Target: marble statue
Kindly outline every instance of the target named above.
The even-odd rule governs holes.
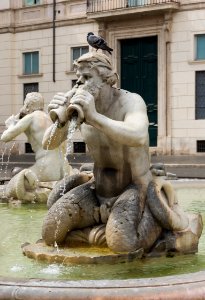
[[[86,244],[98,246],[108,246],[113,252],[131,252],[142,248],[145,254],[173,251],[183,253],[196,252],[200,235],[202,231],[201,215],[185,213],[178,205],[176,195],[170,182],[159,176],[154,175],[150,168],[148,121],[146,106],[141,96],[113,86],[118,81],[118,75],[113,70],[110,59],[106,55],[94,52],[90,52],[83,55],[74,62],[78,79],[75,87],[65,94],[61,93],[56,94],[49,105],[50,114],[57,116],[58,124],[54,136],[48,143],[54,125],[48,128],[43,139],[44,148],[54,149],[66,138],[69,122],[73,115],[69,111],[70,107],[78,107],[77,111],[81,111],[81,118],[77,122],[84,140],[94,161],[93,174],[84,172],[77,174],[74,178],[70,177],[66,184],[66,193],[61,197],[58,190],[52,194],[49,204],[49,210],[45,218],[42,230],[42,237],[47,245],[61,244],[66,246]]]
[[[8,142],[13,140],[23,132],[27,137],[27,139],[31,146],[35,154],[35,163],[28,169],[22,170],[12,178],[6,187],[5,191],[6,197],[20,200],[23,202],[31,202],[35,201],[39,202],[46,201],[49,193],[52,187],[53,183],[63,178],[65,173],[69,175],[72,175],[72,170],[68,163],[63,158],[63,145],[62,147],[62,152],[59,147],[52,150],[43,149],[42,141],[45,131],[52,123],[52,122],[48,114],[43,111],[44,107],[44,100],[41,94],[36,92],[27,93],[24,104],[19,113],[15,116],[13,115],[6,120],[5,124],[7,128],[3,133],[1,137],[1,141]]]

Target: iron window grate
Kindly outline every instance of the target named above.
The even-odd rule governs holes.
[[[205,140],[198,140],[197,143],[197,152],[205,152]]]
[[[195,119],[205,119],[205,71],[196,71],[196,85],[195,87],[196,91],[195,92],[196,96],[195,102],[196,100],[195,115]]]
[[[76,153],[86,153],[86,146],[84,142],[74,142],[73,145],[73,152]]]
[[[27,93],[35,92],[39,92],[39,87],[38,83],[27,83],[23,85],[23,97],[24,97],[23,101],[25,100]]]
[[[34,151],[33,151],[30,143],[25,143],[25,153],[34,153]]]

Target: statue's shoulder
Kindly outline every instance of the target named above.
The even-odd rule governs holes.
[[[29,115],[32,121],[32,124],[37,128],[46,127],[46,128],[50,126],[51,124],[52,126],[52,122],[49,116],[46,112],[38,110],[35,111],[30,114]],[[42,121],[43,119],[43,123]]]
[[[43,118],[47,118],[45,119],[49,118],[50,119],[49,115],[45,112],[40,110],[35,110],[37,111],[33,111],[30,115],[34,118],[37,119],[41,118],[39,119]]]
[[[127,90],[122,89],[118,89],[119,93],[119,98],[122,102],[126,102],[130,104],[131,105],[136,105],[142,107],[146,107],[145,103],[143,99],[139,94],[127,91]]]

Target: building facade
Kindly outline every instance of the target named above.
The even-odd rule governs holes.
[[[104,37],[113,49],[112,62],[120,77],[118,87],[139,93],[146,101],[150,125],[150,149],[153,153],[168,155],[172,154],[201,155],[205,150],[205,2],[198,0],[63,0],[1,0],[0,5],[0,111],[0,118],[1,132],[4,128],[4,122],[9,115],[18,113],[27,92],[32,91],[39,91],[45,97],[46,107],[56,92],[65,92],[72,87],[76,79],[72,66],[73,59],[90,50],[86,41],[86,34],[91,31]],[[84,152],[85,148],[79,132],[74,137],[74,152]],[[26,150],[24,137],[19,137],[12,150],[23,154]]]

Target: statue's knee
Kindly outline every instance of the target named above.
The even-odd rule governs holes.
[[[114,251],[127,252],[134,251],[136,248],[137,243],[137,239],[135,223],[129,220],[129,218],[127,219],[123,218],[115,218],[111,215],[108,220],[106,228],[106,240],[109,248]]]
[[[137,246],[136,247],[137,243],[136,237],[133,233],[133,237],[131,238],[127,236],[126,232],[119,231],[109,232],[106,229],[106,238],[107,244],[110,249],[115,252],[131,252],[136,250]]]

